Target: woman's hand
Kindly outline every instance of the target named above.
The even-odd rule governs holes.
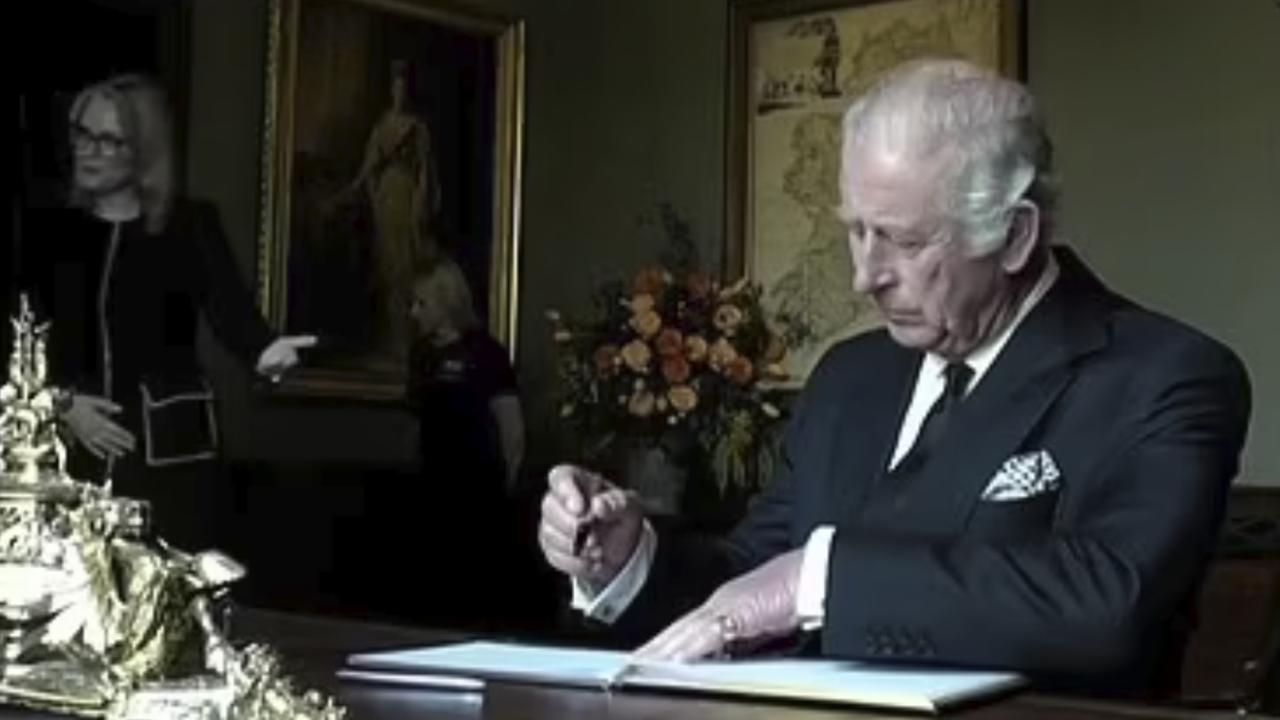
[[[102,397],[79,394],[74,394],[70,406],[61,417],[77,441],[95,456],[101,459],[115,459],[134,451],[136,444],[135,436],[110,418],[123,410],[120,406]]]
[[[314,347],[318,338],[314,335],[299,335],[297,336],[283,336],[278,338],[265,348],[259,356],[256,367],[256,373],[270,379],[274,382],[278,381],[285,372],[299,363],[299,350]]]

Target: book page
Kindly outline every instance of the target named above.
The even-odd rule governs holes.
[[[856,704],[934,712],[948,705],[1000,692],[1020,685],[1022,681],[1017,674],[890,666],[876,666],[847,661],[808,659],[780,659],[758,660],[743,659],[714,662],[641,664],[632,666],[621,681],[626,686],[717,692],[754,696]]]
[[[603,687],[608,686],[628,667],[629,654],[624,652],[525,645],[481,641],[427,648],[354,655],[347,658],[350,666],[363,669],[406,672],[445,672],[480,678],[501,678],[521,681]]]
[[[812,659],[747,659],[685,663],[634,663],[630,653],[489,642],[469,642],[437,647],[355,655],[347,659],[350,666],[359,670],[412,674],[437,673],[473,678],[602,688],[615,687],[711,693],[848,704],[933,712],[952,704],[996,694],[1023,684],[1018,674],[864,664],[847,661]]]

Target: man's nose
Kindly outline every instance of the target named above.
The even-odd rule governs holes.
[[[875,251],[876,243],[851,242],[851,257],[853,264],[853,287],[856,292],[863,294],[869,294],[892,284],[892,270],[881,256],[882,254]]]

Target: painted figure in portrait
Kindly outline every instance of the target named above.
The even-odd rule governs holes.
[[[440,210],[441,197],[429,126],[424,119],[414,114],[409,95],[411,66],[407,61],[397,60],[390,65],[390,105],[373,127],[367,140],[358,176],[339,197],[339,201],[368,203],[372,220],[369,254],[370,287],[374,300],[374,350],[391,357],[402,357],[407,347],[407,326],[404,321],[409,309],[408,298],[415,268],[435,256],[438,249],[433,226]]]

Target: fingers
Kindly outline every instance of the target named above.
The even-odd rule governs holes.
[[[634,499],[634,493],[614,487],[594,495],[591,500],[588,517],[605,523],[612,522],[623,515]]]
[[[122,410],[121,406],[105,398],[89,395],[77,395],[75,399],[78,402],[83,404],[90,409],[99,413],[112,414],[119,414]]]
[[[134,450],[136,446],[136,440],[132,433],[115,423],[107,421],[99,431],[99,437],[101,437],[104,443],[112,447],[126,452],[130,452]]]
[[[586,498],[595,493],[604,483],[602,478],[580,467],[562,464],[552,468],[548,475],[549,494],[569,513],[574,516],[583,515],[586,509]]]
[[[287,336],[280,339],[291,348],[297,349],[312,348],[318,343],[318,336],[312,334],[307,335]]]
[[[106,453],[105,449],[101,448],[94,442],[87,440],[82,440],[81,443],[89,453],[100,460],[105,460],[108,456]]]
[[[83,439],[82,443],[91,454],[100,459],[118,458],[133,452],[136,446],[135,436],[125,430],[113,424],[109,427],[100,428],[88,437]]]
[[[625,495],[598,475],[573,465],[558,465],[548,473],[548,492],[544,495],[538,532],[539,543],[549,563],[563,572],[579,577],[604,573],[605,554],[594,532],[587,536],[585,547],[575,548],[575,540],[583,524],[598,519],[609,519],[620,513],[625,506]]]
[[[133,452],[136,446],[136,440],[133,434],[113,422],[103,420],[102,424],[94,430],[87,444],[92,451],[100,457],[120,457]]]
[[[539,527],[538,536],[539,544],[549,564],[560,571],[573,576],[582,576],[591,571],[592,560],[585,554],[581,557],[575,556],[572,552],[572,541],[565,538],[544,522]]]
[[[704,605],[678,620],[635,652],[635,659],[643,661],[667,661],[686,662],[714,655],[722,651],[725,643],[720,626],[720,622],[713,611]]]
[[[255,369],[261,375],[267,376],[274,381],[278,381],[283,373],[299,363],[298,350],[315,347],[318,342],[318,336],[310,334],[308,335],[284,336],[278,338],[262,351]]]
[[[545,532],[548,540],[567,548],[571,546],[578,527],[582,520],[579,516],[568,511],[553,493],[549,492],[543,497],[540,527],[540,532]]]
[[[603,574],[605,570],[605,557],[602,547],[595,540],[590,540],[580,554],[574,552],[574,537],[576,531],[565,531],[545,519],[538,526],[538,541],[545,557],[552,566],[570,575],[581,577],[594,577]]]

